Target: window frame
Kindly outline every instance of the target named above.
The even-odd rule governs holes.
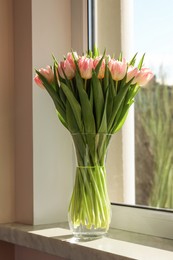
[[[164,238],[173,239],[173,211],[171,210],[162,209],[138,206],[139,205],[133,205],[122,204],[112,202],[111,205],[112,210],[112,214],[111,227],[123,230],[145,234]],[[121,23],[121,47],[124,54],[128,59],[129,53],[129,49],[132,50],[133,48],[133,8],[134,0],[129,0],[127,5],[127,0],[120,0]],[[123,128],[122,132],[123,154],[122,156],[123,160],[123,171],[125,168],[127,172],[128,170],[127,179],[134,170],[134,164],[135,166],[134,157],[134,141],[135,143],[134,134],[134,106],[130,113],[127,124]],[[127,146],[127,141],[129,134],[132,136],[132,141],[130,142],[130,146],[128,145],[133,153],[133,155],[129,156],[130,149],[125,149]],[[97,10],[98,12],[97,4],[100,2],[97,0],[91,0],[91,1],[95,7],[94,10],[96,11],[95,18],[96,20],[98,16]],[[134,180],[135,174],[132,174],[132,178],[131,189],[128,188],[127,194],[125,195],[126,199],[134,186]],[[96,35],[95,38],[97,43],[97,21],[95,21],[93,31],[96,31]],[[131,200],[133,204],[134,200],[135,194],[132,194]],[[126,182],[126,187],[128,187],[128,182]]]
[[[159,209],[155,208],[143,207],[135,205],[128,205],[115,203],[111,203],[112,213],[111,227],[114,228],[143,234],[160,237],[169,239],[173,239],[173,212],[170,210]]]

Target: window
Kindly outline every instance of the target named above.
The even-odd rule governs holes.
[[[170,226],[173,222],[173,215],[171,211],[167,210],[167,211],[150,208],[146,208],[143,203],[140,203],[138,198],[136,199],[139,193],[139,184],[136,185],[136,191],[134,186],[135,178],[134,169],[135,165],[133,163],[134,158],[133,155],[135,141],[134,136],[134,112],[132,108],[126,124],[121,132],[118,133],[118,136],[114,143],[110,149],[114,149],[114,156],[112,166],[108,165],[111,173],[108,177],[108,182],[111,183],[110,189],[111,201],[113,202],[112,209],[113,214],[112,221],[112,226],[117,228],[124,229],[147,234],[166,237],[173,238]],[[137,17],[136,10],[136,4],[141,7],[141,1],[129,0],[128,5],[126,0],[118,1],[97,1],[96,14],[96,40],[99,47],[103,50],[106,45],[108,54],[113,52],[118,53],[122,50],[124,55],[128,58],[134,54],[134,49],[141,48],[143,52],[147,52],[149,57],[150,53],[146,49],[146,45],[144,41],[148,36],[144,37],[143,41],[143,45],[140,46],[135,43],[136,39],[133,35],[133,29],[136,36],[136,27],[133,25],[138,23],[139,29],[141,25],[143,16],[147,16],[148,20],[148,26],[152,26],[150,24],[153,19],[154,11],[152,11],[152,18],[149,18],[149,12],[147,11],[150,4],[143,0],[143,4],[147,6],[141,9]],[[143,206],[135,206],[135,199],[137,203]],[[121,182],[115,183],[118,178]],[[137,38],[142,38],[138,34]],[[133,24],[134,18],[137,19]],[[142,35],[146,35],[143,31]],[[155,35],[153,31],[151,35]],[[150,46],[149,40],[148,45]]]
[[[172,13],[173,3],[167,0],[163,2],[162,0],[157,1],[157,9],[153,1],[140,1],[134,0],[135,34],[135,50],[146,52],[146,66],[152,67],[155,74],[155,78],[149,85],[147,89],[142,89],[137,97],[136,102],[135,117],[136,125],[135,130],[136,134],[135,138],[136,144],[136,203],[143,205],[160,208],[173,209],[173,122],[173,66],[173,51],[172,47],[173,43],[173,29],[167,25],[173,23]]]

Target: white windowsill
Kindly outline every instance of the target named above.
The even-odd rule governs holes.
[[[75,242],[71,233],[66,223],[50,225],[34,226],[17,224],[0,224],[0,240],[12,243],[16,245],[22,246],[44,252],[53,255],[75,260],[86,259],[91,259],[93,260],[98,259],[102,260],[113,259],[123,260],[127,259],[150,260],[148,259],[157,260],[173,260],[173,240],[160,238],[124,231],[115,229],[111,229],[106,237],[90,241],[82,242]]]

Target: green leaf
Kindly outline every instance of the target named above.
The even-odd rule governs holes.
[[[129,63],[129,65],[130,65],[134,66],[136,61],[136,57],[138,53],[136,53],[133,57]]]
[[[121,51],[118,59],[120,61],[122,61],[122,53]]]
[[[126,98],[124,98],[123,102],[122,102],[118,111],[115,119],[113,124],[112,128],[115,128],[115,126],[120,118],[123,110],[126,105],[125,101],[126,99]]]
[[[121,88],[117,95],[115,96],[113,100],[113,104],[112,115],[110,120],[108,124],[108,132],[110,132],[112,128],[114,121],[119,109],[120,109],[121,104],[123,101],[125,97],[130,85],[133,80],[133,79],[131,80],[122,87]]]
[[[73,136],[72,137],[74,142],[77,158],[78,162],[80,166],[84,166],[85,162],[86,146],[85,135],[84,135],[81,133],[75,133],[71,135]]]
[[[88,133],[94,133],[96,132],[95,125],[95,121],[92,109],[91,104],[89,100],[88,96],[85,90],[84,89],[84,84],[83,80],[79,74],[77,70],[76,72],[76,77],[75,75],[76,81],[76,85],[78,90],[79,96],[82,111],[83,125],[84,123],[85,132]]]
[[[107,105],[107,125],[110,121],[112,116],[113,102],[113,97],[110,93],[110,90],[109,93]]]
[[[61,115],[61,116],[64,120],[65,121],[66,121],[65,110],[65,109],[61,107],[61,103],[57,100],[59,99],[55,100],[57,99],[53,99],[55,106],[58,111]]]
[[[125,122],[126,119],[128,114],[128,110],[120,122],[112,132],[113,133],[115,133],[119,131],[122,127]]]
[[[103,60],[105,56],[106,50],[107,49],[105,49],[102,57],[98,63],[95,69],[96,76],[98,76],[99,71]]]
[[[132,103],[133,105],[134,101],[132,99],[131,101],[127,99],[127,94],[125,98],[123,101],[124,102],[122,102],[117,114],[112,127],[111,132],[112,134],[114,131],[114,129],[116,129],[118,125],[119,125],[123,118],[127,110],[129,110],[129,109]]]
[[[110,71],[108,71],[109,77],[109,87],[108,85],[109,91],[108,97],[107,108],[107,125],[109,121],[110,122],[111,117],[112,115],[113,103],[113,99],[115,96],[116,95],[115,90],[114,82],[111,75]]]
[[[64,126],[66,128],[67,128],[69,131],[68,126],[65,120],[64,119],[58,111],[57,109],[56,112],[60,121]]]
[[[88,54],[91,59],[93,57],[93,53],[90,49],[88,53]]]
[[[76,122],[76,117],[75,119],[74,113],[69,102],[68,101],[67,99],[66,101],[66,117],[68,128],[71,133],[77,133],[79,132],[79,128]]]
[[[58,62],[53,54],[52,53],[52,57],[54,61],[54,63],[57,67],[58,66]]]
[[[36,70],[36,72],[41,80],[45,88],[53,100],[56,108],[61,115],[64,119],[66,122],[65,109],[64,104],[62,102],[59,96],[59,93],[55,91],[52,85],[53,84],[50,84],[47,80],[40,72]]]
[[[93,93],[92,82],[90,81],[91,86],[90,91],[90,97],[89,98],[92,110],[93,112]]]
[[[72,92],[65,84],[61,82],[61,87],[63,91],[67,98],[67,99],[70,104],[73,111],[74,115],[76,119],[77,124],[79,128],[80,132],[83,132],[83,126],[81,118],[81,107],[80,105],[74,96]]]
[[[131,104],[126,105],[124,109],[123,110],[118,122],[117,123],[114,127],[112,131],[112,133],[114,133],[120,130],[123,125],[124,124],[128,114],[129,109],[133,102],[131,102]]]
[[[131,89],[128,91],[127,96],[126,98],[130,101],[131,100],[135,97],[140,89],[140,87],[138,85],[134,84],[132,86],[131,84]]]
[[[109,72],[109,76],[110,86],[110,90],[111,88],[110,93],[111,93],[113,97],[117,94],[115,90],[114,80],[112,78],[110,71]]]
[[[66,105],[66,97],[61,87],[59,87],[59,95],[61,100],[64,105],[65,107]]]
[[[138,65],[138,69],[141,70],[143,63],[145,55],[145,53],[144,53]]]
[[[103,94],[102,87],[99,80],[96,75],[95,71],[93,71],[92,78],[93,97],[94,102],[95,114],[96,124],[97,130],[100,128],[101,120],[104,108],[104,98]]]
[[[107,104],[108,100],[109,90],[107,87],[105,102],[103,114],[101,123],[100,127],[98,131],[100,133],[107,133]]]
[[[94,47],[94,58],[99,56],[99,51],[97,47],[96,46],[95,44]]]
[[[109,82],[109,71],[107,63],[105,66],[105,73],[103,81],[103,89],[104,95],[106,92],[106,90],[108,86]]]
[[[54,76],[55,90],[58,91],[59,90],[59,86],[57,78],[56,70],[57,70],[56,64],[54,61],[54,68],[53,66],[54,72]]]

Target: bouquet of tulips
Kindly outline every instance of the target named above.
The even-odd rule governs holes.
[[[112,58],[108,55],[99,55],[96,49],[94,53],[90,52],[83,56],[78,56],[76,52],[68,53],[64,60],[59,63],[54,59],[54,67],[47,66],[47,68],[36,70],[37,74],[34,79],[37,85],[47,90],[54,102],[59,118],[65,127],[72,133],[115,133],[122,127],[130,107],[134,101],[134,97],[137,93],[140,87],[144,87],[153,76],[153,74],[150,69],[142,67],[144,55],[136,68],[135,66],[136,54],[129,63],[120,55],[118,60]]]
[[[120,55],[118,59],[113,58],[105,53],[100,56],[97,48],[93,52],[89,52],[82,56],[78,56],[77,52],[69,52],[62,62],[58,62],[53,56],[54,62],[53,67],[48,66],[44,69],[36,70],[35,82],[42,88],[45,88],[53,100],[59,118],[62,123],[72,134],[76,150],[78,165],[76,172],[76,181],[69,208],[70,219],[75,229],[84,225],[88,229],[96,228],[103,229],[108,229],[110,218],[110,205],[108,197],[105,178],[106,174],[104,163],[106,151],[112,134],[116,133],[122,126],[127,116],[130,106],[134,103],[134,98],[140,88],[146,85],[153,75],[150,69],[143,67],[144,54],[137,67],[135,65],[136,59],[136,55],[128,62]]]

